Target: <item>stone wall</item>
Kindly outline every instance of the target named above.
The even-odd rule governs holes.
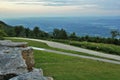
[[[28,47],[26,42],[14,42],[10,41],[6,40],[8,41],[4,40],[6,41],[0,41],[0,80],[53,80],[53,79],[49,77],[45,77],[44,78],[42,69],[35,69],[34,66],[35,63],[33,53],[33,49],[29,47]]]

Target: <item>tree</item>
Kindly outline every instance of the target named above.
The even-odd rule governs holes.
[[[68,37],[67,32],[63,29],[61,29],[59,34],[59,38],[62,39],[68,39]]]
[[[67,33],[64,29],[58,30],[60,29],[54,29],[53,32],[53,38],[58,39],[67,39],[68,37]]]
[[[28,28],[25,28],[25,35],[26,37],[30,37],[30,32],[32,31]]]
[[[3,37],[7,36],[7,34],[2,30],[0,30],[0,39],[5,39]]]
[[[14,28],[9,28],[6,30],[4,31],[6,32],[8,36],[13,37],[16,35]]]
[[[39,35],[40,31],[39,27],[35,26],[37,27],[34,27],[33,31],[34,35],[35,38],[39,38],[40,37],[40,33]]]
[[[4,25],[0,24],[0,30],[3,30],[3,26]]]
[[[118,30],[112,30],[111,33],[112,38],[114,39],[120,34]]]
[[[15,26],[14,30],[16,34],[15,36],[18,37],[25,37],[25,28],[22,26]]]
[[[72,39],[77,39],[79,37],[77,37],[75,32],[74,32],[70,34],[69,38]]]
[[[2,38],[8,35],[4,32],[4,31],[3,27],[0,23],[0,40],[5,38]]]
[[[58,29],[54,29],[53,32],[53,38],[58,39],[59,38],[60,30]]]

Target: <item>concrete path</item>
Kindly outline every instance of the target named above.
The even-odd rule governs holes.
[[[62,49],[75,51],[84,53],[93,55],[102,57],[109,58],[116,60],[119,60],[120,62],[120,56],[110,54],[106,54],[104,53],[91,50],[85,49],[78,47],[73,46],[60,43],[56,42],[49,41],[45,40],[34,39],[26,38],[16,38],[18,39],[22,39],[36,41],[46,43],[48,45],[55,48],[59,48]]]
[[[77,57],[82,58],[90,59],[99,61],[111,63],[116,64],[120,64],[120,62],[118,61],[116,61],[104,59],[94,57],[86,56],[75,54],[63,52],[52,50],[42,48],[32,47],[33,49],[38,50],[42,50],[48,52],[52,52],[53,53],[65,55]]]

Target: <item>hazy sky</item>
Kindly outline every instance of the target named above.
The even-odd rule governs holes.
[[[101,16],[99,15],[106,16],[120,16],[120,0],[0,0],[0,17],[26,17],[43,16],[95,16],[93,15],[97,16]]]

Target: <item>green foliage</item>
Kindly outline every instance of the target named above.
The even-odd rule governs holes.
[[[21,36],[19,37],[25,37],[25,30],[23,26],[15,26],[15,28],[14,29],[16,34],[14,35],[17,37]]]
[[[5,32],[5,34],[6,32],[8,36],[13,37],[22,37],[35,38],[48,38],[49,36],[49,34],[39,29],[39,27],[34,27],[34,29],[33,30],[28,28],[26,28],[23,26],[22,25],[18,26],[10,26],[1,21],[0,22],[0,29],[4,30]]]
[[[78,38],[75,32],[74,32],[70,34],[69,39],[75,40],[78,39]]]
[[[29,28],[25,28],[25,35],[26,37],[30,37],[31,30]]]
[[[112,54],[120,55],[120,46],[115,45],[111,44],[95,43],[91,42],[85,42],[87,41],[81,42],[77,41],[63,40],[56,39],[52,40],[54,41],[67,44],[75,46],[89,49],[93,50],[100,51],[107,53]]]
[[[34,27],[33,31],[34,35],[35,38],[39,38],[40,36],[40,32],[41,32],[39,28],[40,27]]]
[[[14,27],[11,26],[4,23],[5,22],[0,21],[0,30],[3,30],[7,35],[13,37],[11,36],[15,36]]]
[[[4,40],[5,39],[1,36],[0,35],[0,40]]]
[[[88,36],[79,37],[77,41],[84,41],[91,42],[100,43],[104,43],[111,44],[120,45],[120,39],[112,38],[107,38],[97,37],[93,37],[86,35]]]
[[[65,30],[64,29],[58,30],[60,29],[54,29],[53,32],[53,38],[58,39],[67,39],[68,37],[68,36]]]
[[[33,31],[31,32],[33,33],[32,37],[35,38],[41,39],[46,38],[50,37],[49,36],[48,33],[45,32],[39,29],[39,27],[34,27]]]
[[[111,33],[112,38],[114,39],[118,36],[120,35],[119,31],[117,30],[112,30]]]
[[[107,53],[120,55],[120,49],[119,51],[120,47],[120,46],[111,45],[99,43],[100,44],[95,43],[83,42],[71,42],[71,46],[72,45],[85,48],[98,51],[102,51]]]
[[[8,35],[2,30],[0,30],[0,36],[4,36],[3,37]]]
[[[2,30],[0,30],[0,39],[3,40],[5,38],[2,38],[8,35]]]

